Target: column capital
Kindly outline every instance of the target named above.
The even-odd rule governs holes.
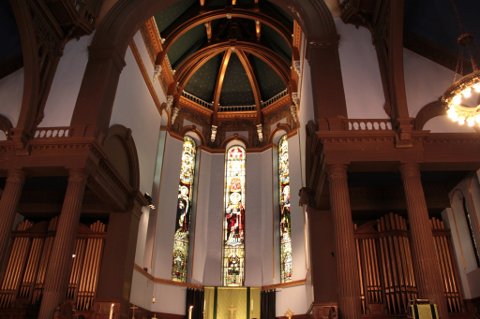
[[[410,162],[408,163],[402,163],[399,168],[400,171],[404,179],[409,178],[419,178],[420,176],[420,168],[418,163],[414,162]]]
[[[84,168],[73,168],[69,169],[69,177],[68,179],[69,183],[72,182],[79,182],[77,183],[85,182],[88,176],[88,174]]]
[[[15,168],[17,169],[12,169],[8,170],[7,175],[7,183],[14,183],[23,184],[23,183],[25,179],[25,172],[24,170]]]
[[[335,163],[337,164],[327,164],[327,165],[326,169],[329,181],[347,179],[347,170],[348,166],[345,164]]]

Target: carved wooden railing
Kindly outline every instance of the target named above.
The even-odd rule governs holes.
[[[254,111],[256,110],[256,106],[254,105],[242,105],[232,106],[228,105],[230,106],[219,106],[219,112],[243,112]]]
[[[266,107],[274,103],[280,99],[288,95],[288,89],[285,89],[277,94],[266,101],[261,103],[262,108]]]
[[[390,119],[347,119],[347,129],[350,131],[387,131],[392,130],[392,125]]]
[[[183,96],[192,101],[200,105],[209,109],[212,109],[213,107],[213,103],[211,103],[207,102],[200,98],[186,91],[182,91],[182,96]]]
[[[45,138],[63,138],[70,137],[71,132],[71,128],[69,127],[39,127],[35,130],[34,135],[34,139]]]

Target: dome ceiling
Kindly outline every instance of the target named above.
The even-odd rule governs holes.
[[[241,111],[253,111],[262,109],[268,100],[280,94],[285,94],[290,80],[290,69],[292,58],[292,42],[293,20],[277,7],[265,0],[225,0],[183,0],[154,16],[163,44],[163,50],[157,58],[157,64],[167,57],[174,72],[181,94],[196,101],[201,100],[201,106],[216,112]]]

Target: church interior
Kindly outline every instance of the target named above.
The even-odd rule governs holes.
[[[477,44],[480,40],[479,5],[473,1],[439,0],[12,0],[0,2],[0,290],[0,318],[79,319],[204,319],[361,319],[480,319],[480,56]]]

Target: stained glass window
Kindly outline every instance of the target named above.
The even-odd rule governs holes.
[[[190,220],[192,201],[193,185],[195,170],[196,144],[192,137],[185,136],[183,146],[178,194],[177,198],[176,221],[173,249],[172,276],[172,281],[186,282],[187,274],[190,230]]]
[[[287,282],[292,280],[292,255],[291,232],[290,192],[289,175],[289,160],[287,135],[285,135],[279,140],[278,151],[278,171],[279,185],[280,229],[280,268],[281,282]]]
[[[225,286],[243,286],[244,280],[245,248],[245,166],[246,151],[243,147],[236,145],[228,148],[226,158],[224,201],[225,205],[224,216],[223,245],[223,282]]]

